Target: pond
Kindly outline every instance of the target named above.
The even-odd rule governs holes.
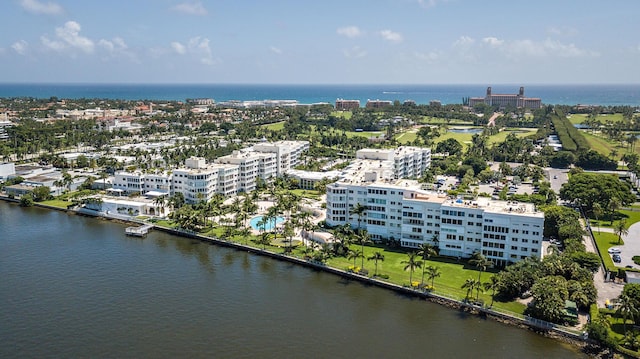
[[[452,128],[448,130],[449,132],[458,133],[468,133],[475,134],[482,133],[484,129],[480,128]]]

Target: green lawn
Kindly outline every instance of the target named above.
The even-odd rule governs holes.
[[[615,114],[602,114],[597,116],[597,119],[603,124],[609,121],[614,122],[618,122],[623,121],[623,116],[620,112]],[[573,114],[568,118],[572,124],[579,124],[584,122],[588,118],[589,114]]]
[[[612,150],[616,150],[621,155],[624,149],[619,143],[615,143],[603,137],[597,135],[591,134],[591,132],[582,130],[581,132],[586,139],[591,149],[597,151],[597,152],[606,156],[609,156]]]
[[[610,271],[617,271],[616,267],[611,257],[607,251],[609,248],[617,246],[624,244],[623,240],[618,244],[618,236],[612,233],[606,232],[601,232],[595,231],[593,232],[598,248],[598,250],[604,261],[605,267]]]
[[[350,111],[334,111],[330,114],[333,116],[342,118],[346,119],[350,119],[352,116],[352,112]]]
[[[362,131],[358,132],[354,131],[345,131],[346,137],[350,138],[358,136],[367,138],[380,136],[384,132],[380,131]]]
[[[626,228],[628,228],[635,223],[640,222],[640,211],[623,210],[619,210],[616,217],[624,219],[626,224]],[[590,219],[592,226],[597,226],[611,228],[615,228],[617,224],[621,219],[617,219],[612,222],[605,218],[597,221]]]
[[[489,145],[496,143],[504,142],[507,136],[511,133],[516,133],[516,136],[520,138],[525,137],[533,133],[535,133],[536,129],[524,128],[510,128],[489,137],[488,142]],[[471,133],[459,133],[448,131],[442,135],[435,139],[434,144],[441,142],[450,138],[453,138],[465,146],[471,143],[473,134]],[[479,127],[472,127],[475,128],[481,128]]]
[[[267,128],[267,129],[275,131],[279,131],[283,129],[286,121],[281,121],[283,122],[279,122],[268,124],[262,125],[261,127]]]
[[[412,143],[417,137],[417,133],[414,131],[409,131],[407,132],[401,133],[397,135],[396,135],[395,139],[401,144],[405,144]]]
[[[442,275],[434,280],[434,292],[443,295],[460,300],[464,299],[467,290],[461,288],[467,278],[478,278],[478,271],[473,268],[465,267],[465,263],[457,263],[455,260],[439,259],[437,260],[427,260],[425,265],[430,266],[439,267]],[[371,256],[374,252],[379,251],[385,256],[385,260],[378,263],[378,274],[390,275],[388,281],[400,285],[408,286],[409,282],[410,272],[404,270],[405,264],[401,263],[407,259],[407,255],[403,252],[390,251],[383,248],[365,246],[364,251],[365,255],[364,268],[368,270],[370,275],[374,275],[375,265],[374,261],[367,261],[365,258]],[[495,302],[493,307],[522,314],[525,308],[523,304],[516,302],[500,303],[502,302]],[[336,257],[331,259],[326,263],[331,266],[342,269],[348,269],[354,262],[343,257]],[[491,293],[481,293],[479,298],[487,304],[491,303]],[[413,273],[412,282],[420,282],[422,273],[420,268]],[[482,273],[481,280],[485,283],[493,273]],[[361,259],[356,259],[356,267],[361,267]],[[360,249],[360,246],[356,245],[351,247],[355,249]],[[425,275],[425,282],[430,285],[430,283]]]
[[[60,208],[67,209],[67,207],[73,202],[62,200],[55,199],[53,200],[38,202],[42,204]]]
[[[297,190],[291,190],[292,193],[298,196],[305,198],[313,199],[315,200],[319,199],[321,195],[322,194],[315,190],[313,190],[295,189]]]

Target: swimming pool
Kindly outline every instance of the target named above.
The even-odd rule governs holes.
[[[258,216],[251,219],[250,222],[251,227],[256,230],[262,230],[269,231],[273,229],[277,224],[284,222],[285,218],[279,216],[264,223],[264,225],[258,226],[260,225],[258,223],[262,220],[263,216]]]

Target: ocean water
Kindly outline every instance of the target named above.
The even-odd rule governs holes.
[[[183,101],[189,98],[213,98],[216,102],[232,100],[296,100],[300,103],[307,104],[324,102],[333,104],[337,98],[360,100],[363,106],[368,99],[399,101],[412,100],[419,104],[427,104],[432,100],[439,100],[444,104],[460,104],[463,97],[483,97],[488,86],[492,86],[493,93],[517,93],[521,85],[339,85],[257,85],[235,84],[0,84],[0,97],[24,97],[45,98],[54,97],[71,99],[84,98],[137,100],[176,100]],[[524,84],[526,97],[540,97],[545,104],[559,104],[570,105],[583,104],[640,106],[640,84],[620,85],[528,85]]]

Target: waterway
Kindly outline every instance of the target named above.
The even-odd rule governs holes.
[[[275,260],[153,231],[144,239],[125,237],[123,224],[36,208],[23,208],[0,201],[0,358],[74,358],[78,357],[139,358],[211,357],[222,358],[391,358],[414,357],[447,358],[566,358],[585,357],[572,347],[527,331],[456,311],[434,304]]]

